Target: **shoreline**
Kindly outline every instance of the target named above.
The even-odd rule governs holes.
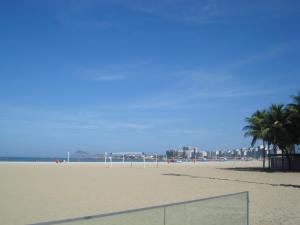
[[[92,165],[101,165],[101,166],[105,165],[110,168],[110,164],[117,166],[128,165],[144,165],[142,164],[149,165],[155,165],[164,166],[171,165],[169,166],[176,165],[181,165],[192,166],[212,164],[221,164],[219,165],[235,162],[250,162],[248,161],[241,161],[235,160],[237,161],[231,160],[233,161],[227,160],[229,161],[200,161],[195,163],[193,162],[175,162],[169,163],[165,161],[162,161],[157,163],[152,161],[150,162],[137,162],[139,161],[127,162],[125,161],[124,163],[119,161],[117,162],[90,162],[86,161],[72,162],[59,162],[59,163],[47,161],[44,162],[40,161],[35,162],[29,161],[0,161],[0,165],[3,164],[24,164],[31,165],[29,164],[35,165],[40,164],[40,165],[44,164],[51,165],[58,165],[56,166],[62,165],[66,165],[64,166],[70,165],[74,165],[78,164],[85,165],[83,164]],[[251,161],[254,162],[261,162],[259,161]]]

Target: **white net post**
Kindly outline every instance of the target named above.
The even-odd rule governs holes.
[[[111,153],[109,159],[110,157],[110,167],[112,167],[112,155]]]

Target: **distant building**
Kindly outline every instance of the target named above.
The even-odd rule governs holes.
[[[197,158],[203,158],[203,157],[207,158],[208,157],[208,153],[205,151],[198,151],[197,156]]]
[[[198,148],[196,147],[188,146],[186,146],[182,148],[183,152],[184,152],[185,158],[189,159],[196,158],[198,152]]]
[[[181,159],[189,159],[196,158],[198,155],[198,148],[196,147],[188,146],[184,146],[184,147],[177,149],[171,149],[166,151],[166,154],[168,158],[172,158],[173,157]]]
[[[262,159],[265,150],[266,156],[268,156],[268,155],[269,150],[272,154],[273,153],[273,149],[272,148],[268,149],[266,145],[264,149],[263,145],[256,147],[243,147],[234,149],[222,150],[206,151],[200,150],[196,147],[189,146],[185,146],[181,148],[168,150],[166,153],[167,153],[168,158],[174,157],[178,159],[198,159],[205,158],[209,159],[216,160],[223,158],[239,160],[256,159]],[[300,145],[296,146],[295,147],[295,153],[296,153],[300,154]],[[277,154],[280,154],[281,152],[278,148],[277,150]]]

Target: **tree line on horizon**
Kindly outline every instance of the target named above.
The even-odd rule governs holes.
[[[274,154],[277,154],[278,150],[281,150],[282,166],[282,170],[284,165],[284,157],[286,157],[289,171],[292,169],[292,160],[295,153],[295,145],[300,145],[300,92],[296,95],[291,96],[293,102],[286,105],[282,104],[272,104],[267,108],[262,110],[258,110],[253,113],[250,117],[246,117],[246,125],[243,129],[245,132],[244,137],[252,137],[251,146],[253,147],[257,140],[262,140],[264,148],[263,153],[263,168],[265,168],[266,146],[268,150],[271,148]]]

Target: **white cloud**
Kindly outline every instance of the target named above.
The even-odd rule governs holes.
[[[245,56],[246,57],[233,61],[221,69],[224,71],[228,71],[236,69],[249,64],[253,64],[257,63],[271,59],[282,56],[287,51],[300,45],[298,43],[291,41],[287,41],[289,42],[281,43],[268,49],[265,49],[261,51],[251,55]]]
[[[194,99],[203,98],[234,98],[252,96],[259,96],[268,95],[272,94],[277,93],[291,89],[291,87],[280,87],[276,88],[256,88],[248,89],[250,88],[244,89],[240,88],[236,89],[227,89],[215,91],[206,91],[195,93],[194,94],[191,98],[196,98]]]
[[[126,78],[126,76],[122,75],[100,75],[102,76],[98,76],[94,78],[94,80],[99,81],[109,81],[118,80],[122,80]]]
[[[133,123],[113,123],[112,125],[116,128],[125,128],[127,129],[142,130],[154,128],[154,126],[149,124]]]
[[[114,81],[128,79],[135,77],[137,77],[141,74],[144,74],[148,72],[147,65],[149,65],[145,62],[139,62],[135,63],[114,64],[106,65],[101,65],[97,66],[94,68],[90,68],[80,69],[79,72],[82,77],[92,80],[99,81]]]
[[[108,119],[99,113],[95,112],[81,112],[65,113],[58,111],[45,110],[39,107],[26,107],[4,106],[0,106],[0,112],[6,113],[5,120],[0,120],[1,121],[7,124],[13,123],[14,124],[21,125],[22,124],[48,128],[53,128],[83,130],[110,130],[108,131],[125,129],[128,130],[137,131],[149,129],[154,128],[154,125],[152,124],[141,122],[135,122],[132,118],[129,120],[122,120],[119,118],[112,119]]]
[[[162,18],[171,21],[190,24],[200,24],[223,23],[225,19],[231,19],[231,23],[237,21],[242,22],[236,18],[248,18],[248,17],[260,19],[262,15],[268,15],[271,19],[275,16],[280,16],[292,13],[298,13],[300,9],[293,4],[289,4],[277,2],[272,2],[271,5],[269,0],[263,1],[242,1],[238,0],[234,1],[230,1],[230,5],[227,1],[211,0],[171,0],[149,1],[142,1],[130,0],[126,1],[120,0],[115,0],[114,3],[130,10]]]
[[[175,129],[162,130],[162,131],[165,135],[172,136],[180,136],[184,135],[193,136],[199,136],[211,134],[213,133],[209,130],[203,129],[190,129],[174,128]]]
[[[69,14],[63,13],[65,14],[60,14],[55,16],[55,19],[60,23],[65,26],[69,27],[73,27],[78,28],[84,30],[105,29],[110,28],[110,27],[115,26],[115,22],[106,20],[99,20],[85,19]]]

